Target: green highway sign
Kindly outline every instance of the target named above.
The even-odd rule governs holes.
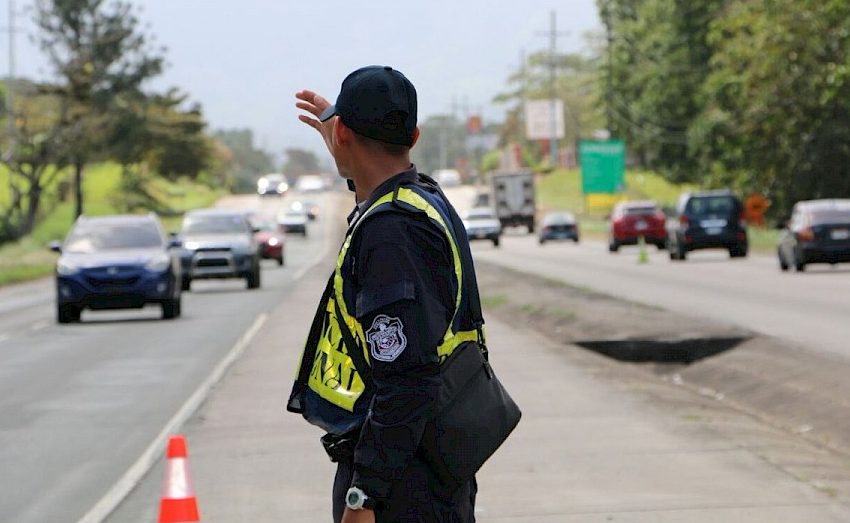
[[[625,162],[625,143],[621,140],[581,140],[579,144],[579,158],[582,180],[582,190],[584,194],[601,193],[615,193],[621,191],[624,184]]]

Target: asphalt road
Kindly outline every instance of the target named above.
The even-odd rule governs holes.
[[[625,247],[617,254],[608,253],[606,244],[599,241],[561,242],[538,245],[537,238],[518,229],[506,232],[500,249],[487,242],[474,242],[473,249],[475,258],[526,272],[547,276],[623,298],[690,315],[718,320],[778,338],[831,357],[850,358],[850,277],[850,266],[809,266],[806,273],[780,273],[775,257],[753,254],[749,258],[731,260],[725,251],[698,251],[690,253],[686,262],[671,262],[666,252],[647,247],[649,263],[639,264],[637,247]]]
[[[19,523],[77,521],[92,509],[147,449],[248,330],[259,325],[268,311],[275,307],[295,281],[332,246],[331,233],[339,224],[322,217],[309,225],[309,237],[289,236],[286,246],[286,267],[278,267],[274,261],[264,261],[262,289],[247,292],[244,280],[198,281],[183,297],[183,317],[174,321],[161,321],[159,308],[109,312],[84,312],[82,324],[62,326],[55,324],[53,283],[51,279],[0,289],[0,471],[0,520]],[[253,196],[224,202],[226,206],[274,208],[287,202],[277,199],[259,199]],[[333,194],[309,198],[319,202],[324,211],[341,201]]]

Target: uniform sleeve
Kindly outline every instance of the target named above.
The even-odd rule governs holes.
[[[356,263],[356,315],[365,331],[376,391],[355,452],[353,483],[375,499],[388,498],[391,483],[399,478],[418,448],[427,421],[433,416],[440,385],[437,347],[448,327],[454,307],[454,276],[445,238],[433,225],[389,214],[375,217],[364,232]]]

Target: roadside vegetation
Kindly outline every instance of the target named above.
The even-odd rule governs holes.
[[[64,239],[74,220],[74,202],[69,199],[57,203],[39,222],[31,234],[15,242],[9,242],[0,246],[0,285],[25,281],[51,274],[57,256],[48,250],[49,242]],[[145,192],[153,198],[167,232],[176,231],[179,227],[182,213],[190,209],[211,205],[226,192],[221,189],[216,189],[184,177],[174,181],[154,176],[147,184]],[[121,191],[122,170],[119,165],[113,163],[94,164],[87,169],[84,185],[86,197],[86,215],[93,216],[127,212],[129,206],[134,199],[131,194]],[[135,208],[132,212],[146,212]]]

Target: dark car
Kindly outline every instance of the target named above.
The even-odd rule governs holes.
[[[272,259],[277,261],[278,265],[283,266],[285,261],[284,256],[285,235],[284,231],[274,218],[265,215],[249,212],[247,216],[254,230],[254,237],[260,247],[261,255],[261,259]]]
[[[734,193],[728,190],[720,190],[684,194],[680,197],[674,215],[667,220],[667,246],[671,260],[685,260],[688,252],[701,249],[726,249],[733,258],[746,257],[748,252],[748,238],[742,203]]]
[[[257,191],[260,196],[280,196],[286,193],[289,189],[289,185],[285,177],[281,174],[267,174],[259,179],[257,183]]]
[[[202,279],[245,278],[248,289],[260,288],[260,248],[253,235],[255,232],[242,211],[222,209],[205,209],[188,212],[184,218],[180,236],[183,248],[181,258],[183,271],[182,286],[183,290],[190,290],[191,280]]]
[[[50,247],[61,254],[56,267],[56,300],[57,320],[60,324],[80,321],[82,309],[96,310],[141,308],[148,304],[160,304],[163,319],[171,319],[181,315],[181,267],[175,250],[176,242],[169,240],[156,216],[114,215],[110,216],[78,218],[63,245],[55,241]]]
[[[579,227],[576,217],[572,213],[566,212],[554,212],[545,215],[542,221],[538,239],[540,246],[548,241],[561,240],[571,240],[577,243],[579,242]]]
[[[646,243],[655,245],[660,249],[666,248],[666,215],[654,201],[630,201],[617,203],[612,211],[609,224],[609,252],[617,252],[620,246],[627,245],[636,245],[642,236]]]
[[[463,213],[462,220],[466,230],[469,241],[482,239],[491,241],[497,248],[500,244],[500,240],[502,232],[502,226],[494,210],[489,207],[471,209]]]
[[[804,271],[807,264],[818,263],[826,263],[833,264],[850,262],[850,199],[815,200],[798,202],[793,208],[792,215],[781,235],[778,250],[779,267],[785,272],[791,265],[798,271]]]

